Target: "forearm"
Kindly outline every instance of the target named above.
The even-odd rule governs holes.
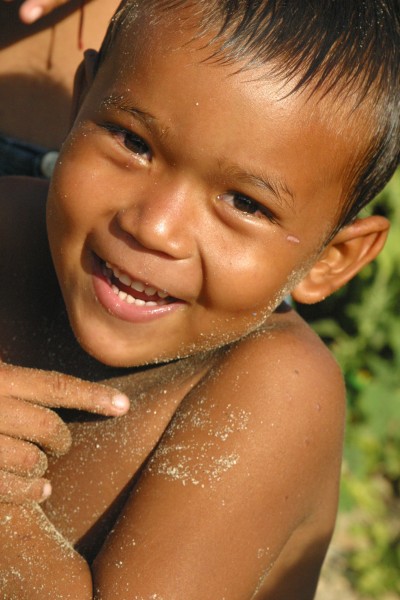
[[[9,504],[0,504],[0,545],[2,549],[0,557],[0,597],[6,600],[92,600],[92,584],[89,566],[60,535],[47,519],[37,504],[20,506]]]

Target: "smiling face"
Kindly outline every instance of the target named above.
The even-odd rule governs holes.
[[[284,97],[283,84],[268,78],[267,68],[237,72],[237,65],[221,65],[208,60],[211,48],[202,48],[202,40],[194,41],[189,26],[181,32],[173,19],[150,25],[141,18],[129,33],[130,44],[117,40],[90,87],[72,131],[63,148],[51,187],[48,205],[48,225],[51,250],[72,327],[81,345],[99,360],[109,365],[130,366],[174,358],[221,346],[263,325],[277,304],[309,268],[337,219],[344,182],[344,174],[355,149],[348,135],[344,140],[332,131],[329,101],[308,100],[297,93]]]

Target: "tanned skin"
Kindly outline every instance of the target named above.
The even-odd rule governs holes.
[[[88,63],[77,83],[81,109],[63,149],[48,195],[43,183],[7,178],[0,180],[2,281],[7,283],[0,328],[3,365],[0,371],[3,411],[15,411],[3,431],[14,444],[14,467],[3,458],[2,548],[0,567],[4,598],[61,599],[311,600],[333,529],[337,506],[346,397],[339,368],[321,341],[283,299],[289,291],[297,301],[316,302],[331,294],[378,254],[385,240],[388,224],[382,217],[369,217],[350,224],[328,242],[340,205],[344,173],[363,132],[361,115],[353,114],[356,126],[343,136],[328,127],[334,97],[310,98],[300,93],[285,97],[275,80],[236,66],[208,62],[209,50],[193,35],[194,26],[185,13],[184,27],[174,17],[154,22],[142,16],[124,41],[117,41],[96,76]],[[130,411],[115,418],[63,411],[73,443],[69,450],[64,425],[44,405],[97,411],[94,387],[71,377],[109,385],[130,397]],[[129,282],[149,288],[152,305],[127,301]],[[111,389],[98,388],[103,414],[117,414],[110,405]],[[39,505],[46,492],[45,479],[52,483],[52,496]],[[132,297],[143,299],[145,292],[133,290]]]

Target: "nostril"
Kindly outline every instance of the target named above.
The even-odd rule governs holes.
[[[160,205],[150,204],[143,207],[134,206],[120,210],[116,216],[115,225],[115,234],[123,237],[130,246],[143,251],[154,253],[165,258],[185,259],[191,256],[191,238],[188,229],[179,216],[168,211],[162,211]]]

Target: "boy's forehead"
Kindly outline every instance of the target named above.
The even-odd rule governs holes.
[[[165,18],[152,19],[150,15],[143,12],[126,28],[111,52],[114,67],[111,72],[114,76],[120,73],[134,80],[137,70],[145,65],[146,70],[157,78],[161,72],[153,67],[163,59],[170,79],[182,83],[186,71],[193,67],[210,80],[210,76],[214,72],[216,85],[236,84],[243,94],[250,89],[253,96],[258,92],[263,95],[267,86],[269,99],[274,101],[282,112],[299,111],[298,120],[305,118],[308,122],[321,124],[331,133],[335,132],[337,136],[345,138],[346,146],[350,147],[353,141],[357,141],[357,146],[361,149],[363,135],[368,138],[373,126],[372,107],[367,102],[365,107],[361,107],[356,94],[339,95],[335,90],[329,90],[330,83],[316,91],[313,83],[294,92],[298,80],[303,76],[300,71],[296,77],[292,74],[286,79],[281,67],[269,62],[256,66],[249,67],[245,59],[241,62],[229,60],[225,61],[215,56],[215,50],[219,49],[220,41],[212,44],[213,34],[209,32],[203,35],[199,31],[199,24],[196,16],[192,19],[185,16],[184,20],[179,18],[179,8],[165,12]],[[179,95],[183,91],[176,87],[175,94]],[[255,113],[250,118],[257,120],[259,114]],[[212,96],[213,90],[209,88],[208,93]],[[370,114],[369,119],[364,118],[366,114]],[[195,81],[191,80],[194,88]]]
[[[173,118],[173,110],[175,106],[183,107],[178,116],[182,122],[194,112],[213,121],[213,102],[224,102],[226,112],[241,116],[237,126],[242,128],[246,121],[253,127],[237,133],[242,135],[253,134],[258,144],[263,142],[260,138],[266,130],[265,125],[276,123],[275,128],[268,127],[268,136],[274,135],[278,147],[288,130],[296,130],[297,153],[302,153],[310,140],[302,136],[303,131],[318,139],[314,162],[316,170],[324,161],[324,184],[329,185],[340,173],[341,187],[345,186],[346,173],[363,149],[362,137],[366,136],[365,120],[353,108],[353,103],[341,102],[335,94],[326,94],[324,90],[313,93],[306,87],[292,94],[296,81],[279,79],[269,63],[250,69],[239,63],[213,60],[213,50],[208,33],[206,38],[199,36],[196,23],[189,19],[179,20],[173,10],[168,19],[151,19],[147,14],[140,15],[118,38],[106,60],[109,65],[108,74],[111,79],[108,98],[122,99],[120,104],[127,106],[135,102],[138,94],[144,98],[146,87],[156,89],[158,84],[162,85],[163,103],[172,108],[170,122]],[[237,125],[232,119],[227,128],[234,130]],[[144,110],[152,114],[151,107],[139,106]],[[291,189],[296,187],[284,183],[283,187]],[[181,102],[182,96],[186,96],[186,105]],[[215,104],[215,115],[220,107]],[[221,93],[226,88],[225,98]],[[288,153],[293,152],[293,148],[288,148]],[[155,114],[156,120],[162,115]]]
[[[236,75],[243,82],[252,81],[259,82],[261,88],[264,80],[273,81],[276,85],[275,92],[277,102],[293,94],[303,99],[310,98],[310,102],[304,108],[312,114],[325,115],[339,123],[342,118],[348,121],[353,117],[357,118],[360,107],[360,101],[356,85],[354,91],[350,83],[348,87],[331,85],[338,73],[332,72],[324,85],[317,84],[317,80],[310,80],[309,84],[296,90],[297,85],[304,74],[300,64],[297,72],[285,68],[285,60],[252,61],[252,51],[239,60],[220,52],[225,37],[217,35],[221,27],[221,23],[216,22],[214,31],[210,26],[203,30],[201,11],[198,7],[199,3],[190,3],[182,2],[165,10],[150,2],[150,10],[143,10],[143,2],[138,9],[135,18],[121,30],[112,47],[112,60],[119,68],[134,71],[138,60],[152,56],[168,56],[170,60],[177,54],[184,56],[188,65],[210,64],[214,66],[222,79]],[[182,69],[182,63],[169,60],[171,69]],[[365,112],[371,113],[372,103],[366,101]]]

